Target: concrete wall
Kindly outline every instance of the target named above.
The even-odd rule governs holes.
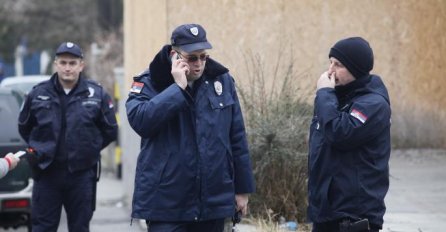
[[[375,54],[375,69],[371,72],[381,75],[389,88],[396,121],[406,123],[403,130],[397,133],[408,133],[408,137],[415,133],[422,137],[432,129],[438,131],[439,126],[436,122],[420,131],[414,124],[430,115],[432,120],[440,122],[445,118],[446,88],[444,84],[444,65],[446,50],[446,37],[442,35],[446,30],[446,1],[438,0],[404,0],[336,0],[332,1],[320,0],[216,0],[209,1],[199,0],[178,1],[174,0],[125,0],[124,24],[125,28],[125,70],[128,86],[131,82],[131,77],[146,68],[154,56],[164,44],[169,43],[170,33],[177,26],[184,23],[198,23],[204,26],[208,33],[208,38],[215,48],[209,54],[230,69],[237,82],[248,86],[246,58],[257,55],[264,65],[266,77],[272,76],[275,64],[280,57],[283,66],[293,63],[297,69],[297,73],[301,73],[299,83],[311,89],[315,87],[318,78],[328,65],[328,50],[339,39],[350,36],[362,36],[370,42]],[[399,130],[399,123],[394,124],[394,130]],[[409,120],[403,118],[410,115]],[[273,80],[268,79],[270,85]]]

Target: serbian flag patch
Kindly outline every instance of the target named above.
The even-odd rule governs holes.
[[[358,110],[356,109],[352,109],[352,112],[351,110],[350,115],[362,122],[364,124],[366,121],[368,117],[364,114]]]
[[[113,102],[112,100],[109,100],[108,105],[110,109],[114,107]]]
[[[140,93],[144,85],[144,83],[140,82],[133,82],[131,87],[130,92],[135,93]]]

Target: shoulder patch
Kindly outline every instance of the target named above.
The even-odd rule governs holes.
[[[141,92],[143,87],[144,87],[144,83],[140,82],[138,82],[134,81],[132,84],[130,91],[130,92],[135,93],[139,93]]]
[[[108,103],[109,109],[112,109],[114,107],[113,103],[114,102],[110,99]]]
[[[367,121],[368,117],[363,113],[360,111],[356,109],[352,109],[352,112],[351,110],[350,115],[362,122],[363,124]]]

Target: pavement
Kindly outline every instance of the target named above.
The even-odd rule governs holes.
[[[390,164],[390,188],[386,199],[387,211],[384,218],[385,222],[382,231],[387,232],[438,232],[445,231],[446,223],[446,150],[397,150],[392,152]],[[124,205],[124,196],[125,192],[122,181],[116,178],[113,173],[103,173],[98,185],[97,200],[97,207],[90,225],[91,232],[139,232],[146,231],[144,224],[134,220],[130,226],[130,207]],[[238,232],[254,232],[259,231],[254,225],[239,224]],[[68,232],[65,217],[63,214],[58,232]],[[18,230],[7,230],[7,231],[22,232],[27,231],[22,228]],[[5,231],[0,228],[0,232]]]
[[[113,173],[103,173],[101,179],[98,183],[97,192],[97,208],[93,216],[93,218],[90,224],[90,228],[91,232],[104,232],[108,231],[121,232],[135,232],[148,231],[143,229],[137,221],[133,220],[132,224],[131,226],[130,208],[124,205],[124,189],[121,180],[117,179]]]
[[[418,150],[399,150],[392,152],[390,166],[390,188],[386,200],[387,210],[384,219],[383,231],[392,232],[441,232],[446,230],[446,150],[416,149]]]

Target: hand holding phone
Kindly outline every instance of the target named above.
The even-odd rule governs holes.
[[[171,69],[171,73],[173,77],[176,84],[180,86],[183,90],[186,88],[187,84],[187,78],[186,76],[189,71],[189,66],[181,57],[176,51],[174,51],[171,57],[172,65]]]

